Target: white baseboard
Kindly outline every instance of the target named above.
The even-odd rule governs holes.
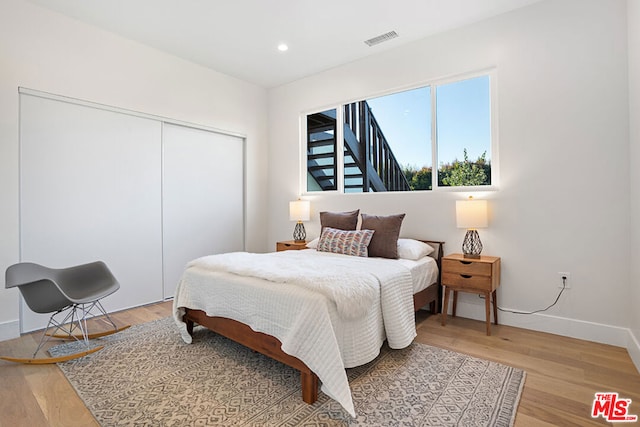
[[[539,313],[528,315],[522,315],[499,311],[498,315],[499,323],[505,325],[512,326],[580,339],[627,348],[629,344],[630,330],[627,328],[568,318]],[[478,320],[485,321],[485,304],[474,304],[459,300],[457,306],[457,315]]]
[[[19,337],[20,333],[19,320],[11,321],[0,323],[0,341],[8,340]]]
[[[640,373],[640,342],[638,338],[633,333],[631,329],[629,329],[627,345],[626,347],[629,354],[637,369]]]

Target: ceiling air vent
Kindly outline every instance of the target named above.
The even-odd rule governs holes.
[[[385,33],[367,40],[364,42],[370,47],[384,42],[398,37],[398,35],[395,31],[392,31]]]

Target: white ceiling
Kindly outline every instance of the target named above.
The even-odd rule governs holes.
[[[315,0],[153,0],[28,0],[36,4],[224,73],[268,88],[284,84],[351,61],[414,41],[433,34],[472,23],[534,3],[539,0]],[[393,30],[398,33],[400,37],[372,47],[367,46],[363,41]],[[284,42],[290,46],[287,52],[277,51],[277,45]]]

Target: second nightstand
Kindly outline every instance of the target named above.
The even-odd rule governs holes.
[[[445,326],[450,290],[454,292],[453,299],[452,316],[456,316],[457,295],[458,291],[481,294],[485,294],[486,332],[490,336],[491,313],[490,306],[493,301],[494,322],[498,325],[496,289],[500,286],[500,257],[482,256],[478,258],[466,258],[461,254],[452,254],[442,257],[442,282],[444,297],[444,303],[442,313],[442,325]]]
[[[306,241],[301,242],[297,242],[293,240],[289,240],[291,241],[280,241],[276,243],[276,251],[297,250],[306,249]]]

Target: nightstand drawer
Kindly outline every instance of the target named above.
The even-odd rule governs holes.
[[[489,263],[484,263],[469,261],[465,261],[446,259],[442,259],[442,268],[445,272],[477,276],[477,275],[484,276],[492,276],[492,265]]]
[[[306,249],[306,242],[285,241],[281,241],[276,243],[276,251],[299,250]]]
[[[445,286],[450,286],[454,288],[485,291],[492,289],[492,280],[491,276],[473,275],[454,273],[445,270],[442,274],[442,284]]]

